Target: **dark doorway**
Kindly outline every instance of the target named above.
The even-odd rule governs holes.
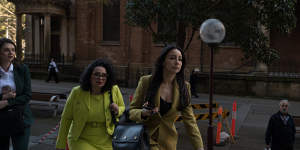
[[[50,57],[56,58],[54,59],[58,62],[61,62],[61,49],[60,45],[61,33],[61,17],[59,16],[51,16],[51,48]]]
[[[55,60],[60,61],[60,50],[61,52],[60,45],[60,35],[53,35],[52,33],[51,38],[51,55],[50,53],[51,58],[55,58]]]

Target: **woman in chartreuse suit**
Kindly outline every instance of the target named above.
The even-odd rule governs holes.
[[[162,50],[161,54],[156,61],[154,74],[141,77],[132,102],[131,101],[129,114],[130,119],[138,122],[142,122],[146,127],[146,129],[150,138],[150,144],[151,150],[176,150],[176,147],[178,135],[174,124],[176,117],[180,112],[183,117],[183,121],[184,123],[193,145],[196,150],[203,150],[203,143],[193,112],[191,104],[190,84],[184,80],[185,58],[182,50],[173,46],[167,46]]]
[[[87,67],[81,76],[80,81],[80,86],[74,87],[71,92],[66,103],[61,119],[59,132],[56,145],[57,150],[65,149],[67,142],[70,150],[112,150],[112,134],[113,134],[115,125],[112,121],[112,117],[111,113],[114,113],[117,117],[121,116],[125,109],[125,106],[123,100],[122,95],[118,86],[114,84],[114,76],[111,64],[107,60],[101,59],[96,60]],[[112,94],[113,103],[110,105],[110,90]]]

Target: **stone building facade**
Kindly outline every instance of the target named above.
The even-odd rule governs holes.
[[[156,58],[159,54],[164,45],[152,42],[151,34],[138,27],[131,27],[126,24],[124,18],[125,12],[126,0],[122,1],[112,6],[103,5],[99,0],[8,0],[16,4],[17,19],[20,23],[21,14],[27,14],[25,38],[26,42],[25,53],[25,59],[37,68],[46,64],[51,57],[58,59],[60,64],[70,71],[65,73],[79,75],[85,66],[93,60],[100,58],[109,58],[113,63],[116,68],[117,78],[120,84],[132,87],[136,85],[138,79],[141,75],[151,73],[151,69]],[[242,58],[243,54],[240,48],[235,46],[231,46],[221,45],[219,50],[215,54],[215,72],[247,72],[255,70],[255,64],[251,63],[243,64]],[[199,33],[194,38],[186,55],[188,65],[187,74],[192,69],[196,67],[204,72],[208,72],[210,61],[210,51],[208,47],[199,40]],[[271,45],[282,50],[292,44],[288,42],[281,46],[276,43],[282,39],[271,33]],[[18,24],[17,41],[19,46],[21,40],[21,24]],[[299,42],[293,41],[289,41],[296,45],[288,51],[294,52],[300,47]],[[300,33],[299,34],[300,24],[295,31],[295,39],[299,39]],[[20,46],[17,51],[21,52]],[[296,64],[300,59],[295,60]],[[187,37],[192,35],[188,33]],[[297,14],[299,15],[299,8]]]

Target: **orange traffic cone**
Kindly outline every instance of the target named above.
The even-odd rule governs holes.
[[[68,142],[67,140],[66,146],[66,150],[69,150],[68,143]]]
[[[131,103],[133,99],[133,95],[131,94],[129,97],[129,102]]]
[[[221,105],[218,110],[218,119],[217,128],[216,141],[216,145],[219,145],[220,143],[220,136],[222,125],[222,115],[223,109]]]
[[[131,103],[133,98],[132,93],[129,97],[129,102]]]
[[[232,117],[231,132],[232,136],[235,137],[235,128],[236,124],[237,110],[237,106],[236,101],[234,101],[232,111]]]

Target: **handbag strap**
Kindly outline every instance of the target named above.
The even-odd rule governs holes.
[[[143,140],[142,138],[144,145],[145,143],[145,145],[144,149],[146,150],[150,150],[150,140],[146,131],[144,129],[143,136]],[[111,114],[113,123],[116,125],[118,125],[118,122],[116,120],[116,116],[112,110],[111,109]],[[109,93],[110,97],[109,95],[110,99],[110,104],[114,103],[113,102],[112,91],[112,89],[110,89]]]
[[[110,110],[112,118],[112,122],[116,125],[117,125],[116,116],[111,108],[110,109]],[[109,95],[110,99],[110,104],[114,103],[113,102],[112,91],[112,89],[110,89],[109,93],[110,97]],[[110,106],[109,105],[109,107],[110,107]]]

